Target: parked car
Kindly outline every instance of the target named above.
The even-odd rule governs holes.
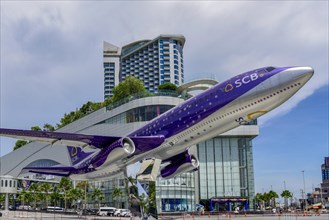
[[[131,211],[128,209],[123,209],[121,212],[120,216],[123,217],[131,217]]]
[[[107,215],[110,216],[114,216],[114,214],[116,210],[117,209],[112,207],[109,211],[108,209]]]
[[[97,215],[104,216],[108,215],[113,216],[114,212],[115,212],[116,208],[112,207],[100,207],[97,213]]]
[[[19,208],[17,209],[26,210],[32,210],[32,207],[29,205],[23,205],[25,206],[21,205],[17,207]]]
[[[82,212],[80,211],[78,211],[78,214],[81,212],[82,215],[96,215],[99,210],[97,209],[83,209]]]
[[[117,217],[121,216],[121,211],[124,209],[116,209],[114,213],[113,212],[113,216],[117,216]]]
[[[58,207],[48,206],[47,209],[48,212],[64,212],[64,208],[60,207]]]

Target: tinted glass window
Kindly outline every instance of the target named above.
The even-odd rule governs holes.
[[[274,70],[276,68],[272,67],[267,67],[266,70],[268,72],[270,72]]]

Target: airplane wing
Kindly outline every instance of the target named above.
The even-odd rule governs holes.
[[[89,145],[93,146],[97,148],[103,148],[108,146],[114,142],[120,139],[121,137],[112,136],[108,136],[90,135],[70,133],[54,132],[28,130],[10,129],[0,128],[0,135],[2,136],[20,139],[35,141],[44,142],[52,144],[56,142],[67,145],[71,145],[83,147],[84,146]]]

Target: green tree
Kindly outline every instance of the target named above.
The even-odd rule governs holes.
[[[176,91],[177,87],[175,84],[169,83],[165,83],[163,84],[158,86],[158,90],[169,90]]]
[[[108,106],[112,104],[113,104],[113,99],[111,97],[107,97],[102,104],[104,108],[105,107]]]
[[[156,194],[155,185],[155,181],[150,181],[149,184],[149,191],[148,204],[149,208],[148,209],[149,213],[156,214]]]
[[[22,147],[27,144],[28,144],[28,141],[22,140],[17,140],[13,149],[14,150],[16,150]]]
[[[62,177],[58,186],[59,190],[63,192],[64,196],[65,211],[67,208],[67,195],[68,191],[72,188],[72,183],[68,178],[64,177]]]
[[[83,190],[84,196],[84,204],[83,209],[86,209],[87,197],[87,193],[88,185],[89,187],[88,181],[82,181],[78,183],[77,184],[77,188],[79,188]]]
[[[46,201],[46,196],[43,192],[39,191],[38,191],[36,195],[37,199],[37,201],[40,201],[41,203],[40,209],[41,208],[42,210],[44,203],[45,199]],[[46,207],[47,209],[47,206]]]
[[[37,195],[39,192],[39,187],[36,183],[32,183],[29,187],[28,189],[30,192],[33,198],[34,203],[33,204],[33,209],[36,210],[36,205],[38,200],[38,196]]]
[[[275,192],[271,190],[270,192],[269,190],[268,196],[270,200],[270,206],[275,207],[275,199],[280,197],[278,196],[279,195]]]
[[[25,206],[25,202],[29,203],[30,202],[32,201],[32,196],[30,192],[26,191],[22,191],[18,193],[18,200],[22,203],[23,207]]]
[[[293,195],[289,190],[285,190],[281,193],[281,197],[284,198],[285,202],[285,208],[288,204],[288,198],[292,198],[293,196]]]
[[[33,126],[32,125],[31,130],[37,131],[41,131],[41,128],[38,126]]]
[[[281,193],[281,197],[284,198],[289,198],[293,197],[293,195],[289,190],[285,190]]]
[[[77,201],[82,198],[83,198],[83,191],[81,189],[77,188],[72,188],[67,191],[67,196],[68,200],[76,202],[74,203],[77,204]],[[75,209],[77,209],[77,205],[76,204]]]
[[[89,101],[83,105],[79,110],[81,113],[85,115],[90,114],[90,113],[99,109],[102,107],[102,103],[97,102],[95,103]]]
[[[134,94],[139,93],[145,92],[146,90],[142,81],[133,76],[127,76],[124,81],[118,84],[113,90],[113,94],[112,101],[115,102],[116,102],[125,98],[127,98]]]
[[[65,113],[63,117],[60,120],[60,124],[57,124],[57,127],[60,128],[73,122],[85,116],[90,113],[99,109],[104,106],[101,104],[103,103],[94,103],[89,101],[83,105],[82,106],[81,108],[71,112],[68,114]]]
[[[126,192],[128,196],[128,198],[129,206],[131,207],[134,197],[135,199],[138,195],[138,189],[136,185],[137,181],[136,179],[131,176],[129,176],[129,177],[125,179],[126,188]],[[135,196],[133,196],[129,195],[131,194]]]
[[[120,188],[116,187],[117,188],[114,188],[112,195],[113,199],[116,199],[116,201],[118,197],[120,201],[120,208],[122,208],[121,199],[121,198],[123,195],[123,193]]]
[[[40,192],[44,193],[46,202],[46,207],[50,206],[49,205],[49,197],[50,193],[53,189],[54,188],[50,185],[52,184],[47,183],[43,183],[39,185],[39,188]]]
[[[148,199],[144,193],[141,193],[143,194],[138,197],[140,207],[142,214],[142,216],[145,216],[143,215],[148,214]]]
[[[257,193],[255,196],[255,202],[259,205],[257,206],[261,209],[259,210],[264,210],[264,195],[260,193]]]
[[[47,123],[45,125],[44,123],[43,130],[44,131],[52,131],[50,132],[55,131],[55,127]]]
[[[5,195],[4,194],[0,194],[0,204],[2,205],[5,201]]]
[[[91,195],[92,200],[97,202],[98,206],[99,209],[100,206],[100,202],[104,200],[105,197],[104,194],[101,189],[97,188],[93,188],[93,191]]]
[[[50,200],[53,204],[54,206],[58,206],[58,202],[62,197],[62,196],[58,191],[54,190],[50,195]]]

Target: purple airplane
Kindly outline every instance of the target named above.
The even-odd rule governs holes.
[[[144,126],[122,137],[91,135],[68,133],[8,129],[0,128],[0,135],[15,138],[53,143],[60,142],[74,147],[68,147],[72,162],[72,166],[57,165],[50,167],[25,167],[24,170],[35,173],[69,176],[73,179],[86,179],[104,177],[136,162],[151,158],[161,159],[163,165],[159,174],[164,178],[170,178],[181,173],[198,169],[199,163],[197,158],[189,152],[189,147],[203,141],[214,137],[227,131],[253,120],[277,107],[286,101],[294,94],[312,77],[314,70],[310,67],[285,67],[279,68],[265,67],[241,74],[215,86],[191,98],[154,119]],[[84,146],[91,146],[87,152]]]

